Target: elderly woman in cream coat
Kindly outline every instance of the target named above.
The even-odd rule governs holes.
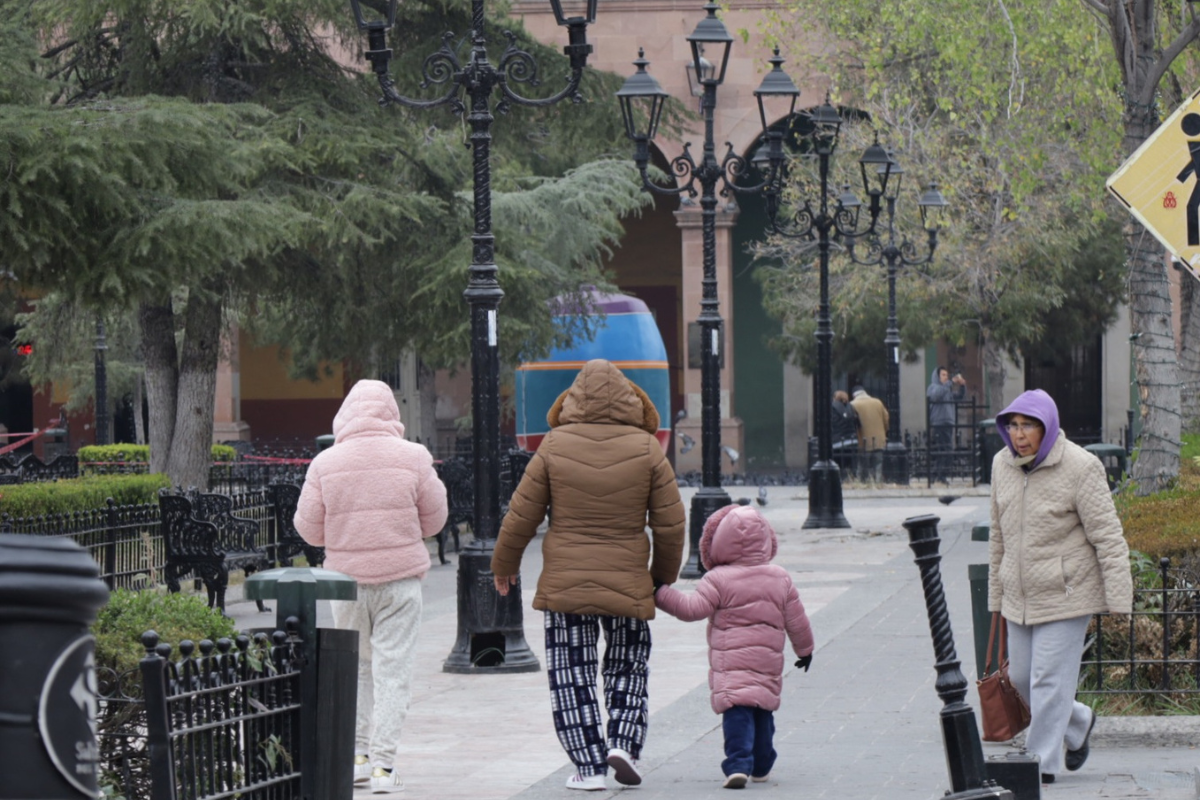
[[[994,458],[992,478],[988,608],[1000,612],[1008,623],[1009,673],[1017,689],[1030,702],[1031,722],[1026,739],[1026,750],[1039,756],[1043,783],[1052,783],[1061,770],[1076,771],[1086,762],[1096,713],[1074,699],[1089,618],[1098,613],[1131,613],[1132,583],[1128,549],[1100,460],[1062,435],[1055,402],[1043,390],[1026,391],[997,416],[997,430],[1007,446]]]

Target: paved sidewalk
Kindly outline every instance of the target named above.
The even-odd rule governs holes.
[[[937,800],[949,787],[939,724],[933,649],[919,576],[901,521],[927,512],[941,516],[941,567],[957,648],[966,677],[974,685],[974,662],[967,565],[986,561],[986,544],[970,541],[970,527],[988,513],[985,491],[961,487],[928,491],[847,490],[844,505],[851,530],[802,531],[808,505],[803,490],[772,486],[764,512],[781,535],[778,562],[791,570],[813,623],[818,649],[810,672],[788,671],[782,709],[776,714],[779,759],[770,781],[745,790],[808,798]],[[413,699],[398,760],[410,800],[492,800],[614,796],[627,791],[643,799],[725,797],[721,784],[722,739],[719,719],[709,707],[704,623],[686,624],[662,614],[652,624],[651,728],[643,759],[645,782],[635,789],[619,788],[611,779],[609,792],[573,793],[562,785],[572,770],[552,731],[545,672],[516,675],[453,675],[440,672],[456,633],[456,564],[433,567],[425,585],[425,605]],[[1132,721],[1105,718],[1097,722],[1089,764],[1042,791],[1045,798],[1072,800],[1087,798],[1195,798],[1200,726],[1195,718]],[[539,548],[531,546],[523,570],[526,639],[544,664],[540,614],[528,607],[541,562]],[[244,626],[268,624],[272,616],[258,614],[252,603],[238,602],[228,608]],[[960,497],[949,506],[937,503],[938,494]],[[985,753],[1005,753],[1007,745],[985,745]],[[728,487],[733,498],[754,491]],[[330,624],[324,603],[322,624]]]

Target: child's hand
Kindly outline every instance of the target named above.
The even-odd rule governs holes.
[[[810,654],[799,658],[795,663],[795,666],[802,669],[807,672],[812,662],[813,656]]]

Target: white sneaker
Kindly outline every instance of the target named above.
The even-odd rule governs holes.
[[[369,784],[372,771],[368,756],[359,754],[354,757],[354,777],[353,782],[355,786],[364,788]]]
[[[629,786],[639,785],[642,781],[642,777],[637,767],[637,763],[628,752],[622,749],[613,748],[608,751],[607,764],[613,769],[615,779],[618,783]]]
[[[395,770],[388,770],[381,767],[373,767],[370,778],[370,789],[373,794],[384,794],[402,792],[404,788],[404,784]]]
[[[601,791],[607,789],[605,777],[603,774],[584,776],[577,773],[566,780],[566,788],[588,791]]]
[[[761,776],[751,776],[750,780],[753,782],[760,783],[767,782],[770,776],[768,774]]]
[[[727,789],[740,789],[744,788],[747,782],[747,775],[742,773],[735,773],[728,776],[722,786]]]

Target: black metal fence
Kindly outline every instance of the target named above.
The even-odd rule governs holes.
[[[56,514],[27,517],[0,516],[0,532],[62,537],[68,537],[87,549],[100,566],[102,579],[111,588],[140,589],[160,584],[166,560],[160,508],[158,503],[117,506],[110,499],[106,508],[85,510],[68,514]],[[254,545],[263,550],[272,562],[279,563],[278,550],[279,534],[277,530],[275,508],[268,489],[262,488],[232,494],[234,514],[253,520],[258,524]]]
[[[178,659],[172,660],[172,647],[150,631],[141,637],[147,652],[138,669],[120,676],[99,670],[99,740],[101,759],[101,787],[111,795],[133,800],[220,800],[237,797],[249,800],[289,800],[300,795],[300,674],[307,666],[297,656],[300,641],[295,633],[273,632],[216,641],[180,642]]]
[[[1153,570],[1144,571],[1135,582],[1133,614],[1127,615],[1096,615],[1091,623],[1081,672],[1079,694],[1200,694],[1200,660],[1197,649],[1200,638],[1200,585],[1193,570],[1172,568],[1169,558],[1161,558],[1156,575]]]

